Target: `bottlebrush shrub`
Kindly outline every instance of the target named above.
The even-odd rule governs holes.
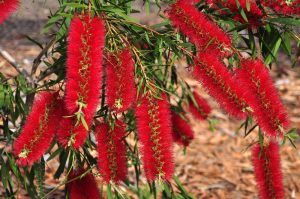
[[[248,106],[244,98],[245,96],[244,89],[239,86],[236,81],[223,63],[214,55],[210,53],[199,53],[198,57],[195,61],[195,67],[194,65],[193,75],[195,79],[201,82],[203,86],[208,92],[219,104],[221,108],[223,108],[226,112],[235,117],[239,119],[244,119],[246,116],[245,110],[246,111]]]
[[[194,138],[194,133],[189,123],[181,117],[181,116],[174,112],[172,112],[172,126],[173,132],[172,134],[174,142],[175,142],[186,147],[189,145]]]
[[[0,24],[2,24],[10,14],[16,10],[19,5],[19,0],[0,0]]]
[[[114,53],[110,53],[107,55],[106,78],[106,94],[107,104],[110,109],[115,111],[120,112],[125,111],[130,108],[135,99],[136,94],[134,76],[134,62],[132,58],[131,53],[128,49],[123,49],[122,51]]]
[[[124,141],[125,132],[125,128],[121,122],[117,122],[112,129],[108,124],[101,124],[96,127],[97,142],[98,160],[98,165],[99,171],[103,179],[106,183],[112,182],[117,183],[126,179],[127,171],[127,166],[126,147]]]
[[[67,185],[67,190],[70,199],[100,199],[100,195],[98,190],[97,183],[93,175],[94,174],[88,173],[86,174],[87,171],[82,169],[74,169],[76,170],[72,170],[68,177],[68,181],[70,181]]]
[[[197,92],[193,91],[193,95],[196,103],[198,104],[196,106],[193,101],[190,98],[189,100],[188,111],[196,118],[200,120],[205,120],[208,116],[211,111],[211,107],[209,105]]]
[[[254,168],[254,172],[260,197],[262,199],[272,199],[270,198],[283,199],[284,197],[284,192],[282,176],[280,162],[279,147],[276,141],[272,141],[265,146],[260,146],[260,144],[256,144],[253,148],[252,153],[252,157]]]
[[[199,11],[188,1],[178,0],[176,3],[171,5],[167,12],[169,18],[174,26],[180,30],[184,34],[202,51],[204,50],[216,55],[230,55],[231,40],[228,35],[222,31],[219,27],[207,18],[203,13]]]
[[[95,113],[99,100],[101,88],[102,72],[102,53],[104,46],[104,25],[102,21],[99,17],[91,17],[87,15],[78,15],[73,18],[70,25],[68,39],[67,62],[66,85],[66,90],[65,101],[66,107],[69,112],[69,114],[82,113],[84,117],[93,117]]]
[[[207,0],[207,3],[213,8],[217,10],[219,10],[222,15],[232,15],[233,19],[242,23],[249,23],[250,28],[251,27],[257,27],[262,24],[261,20],[265,15],[260,9],[257,4],[255,0],[239,0],[239,5],[236,0]],[[242,9],[245,14],[244,18],[240,13],[240,9]],[[247,9],[247,4],[249,4],[249,9]]]
[[[109,143],[102,144],[96,149],[98,135],[89,134],[96,121],[108,121],[109,129],[114,129],[112,120],[122,119],[126,125],[126,133],[122,138],[126,146],[127,164],[131,176],[116,185],[113,180],[103,184],[103,197],[119,198],[128,194],[134,198],[193,198],[180,183],[180,176],[170,181],[174,168],[172,156],[173,134],[173,127],[184,125],[181,130],[188,129],[184,122],[175,122],[171,120],[169,100],[173,103],[179,102],[178,107],[171,107],[178,112],[183,109],[188,112],[187,106],[181,106],[186,96],[190,95],[193,80],[189,79],[184,67],[179,66],[178,70],[174,65],[190,65],[194,76],[227,113],[240,119],[248,117],[240,126],[245,131],[245,136],[251,134],[250,142],[256,136],[252,132],[256,125],[252,123],[252,117],[257,120],[250,102],[255,102],[259,107],[261,103],[248,86],[243,86],[238,76],[228,68],[238,68],[242,54],[253,58],[259,53],[268,65],[275,63],[279,52],[286,54],[285,58],[297,58],[292,44],[300,43],[296,27],[300,20],[298,16],[283,16],[269,7],[260,4],[261,0],[256,1],[259,8],[264,13],[263,24],[254,30],[243,21],[239,22],[232,17],[245,15],[250,21],[251,15],[247,10],[250,4],[250,12],[254,12],[254,0],[246,1],[246,7],[240,3],[244,11],[226,8],[226,12],[215,10],[206,4],[206,0],[156,1],[156,4],[146,3],[141,7],[127,1],[107,0],[103,1],[73,0],[64,1],[60,0],[57,4],[57,10],[52,10],[44,29],[53,40],[41,41],[42,50],[38,53],[32,68],[22,69],[21,65],[6,56],[10,46],[1,42],[0,62],[4,62],[9,67],[14,66],[18,73],[8,74],[6,70],[1,70],[0,79],[0,146],[5,146],[1,159],[0,173],[5,197],[12,198],[23,193],[32,198],[53,198],[54,189],[43,195],[43,176],[47,171],[44,166],[51,160],[56,164],[55,178],[60,178],[62,183],[67,182],[68,176],[62,176],[78,165],[86,165],[90,170],[98,165],[98,157],[94,155]],[[31,98],[37,90],[47,89],[49,86],[59,88],[64,95],[64,103],[59,103],[66,109],[57,123],[59,129],[56,134],[58,145],[53,141],[49,150],[50,157],[29,168],[20,168],[12,163],[16,162],[21,151],[15,156],[10,149],[19,132],[17,128],[24,122],[24,115],[31,106]],[[111,77],[125,76],[122,84],[131,78],[131,84],[135,82],[137,87],[123,89],[126,97],[133,92],[139,93],[138,99],[133,98],[134,108],[127,109],[124,99],[120,100],[110,91],[109,86],[119,87],[117,78],[106,79],[107,58],[102,65],[102,51],[104,47],[104,35],[106,40],[105,54],[112,54],[127,65],[134,60],[134,76],[124,63],[120,69],[124,70],[126,75],[114,73]],[[157,16],[142,24],[135,13],[154,9],[158,11]],[[293,129],[283,137],[275,137],[293,142],[296,134]],[[270,114],[278,116],[276,111],[271,112],[265,111],[261,114],[270,120]],[[120,53],[129,49],[132,57],[124,58]],[[124,110],[120,113],[113,105],[121,105],[121,100]],[[267,133],[256,138],[266,140],[270,139]],[[144,167],[148,183],[144,182],[142,167]],[[215,122],[211,120],[209,128],[214,129]],[[161,100],[155,91],[163,92]],[[110,97],[114,97],[109,107],[107,102]],[[153,181],[162,178],[158,183]]]
[[[291,15],[295,14],[296,15],[300,15],[300,0],[294,0],[290,1],[282,0],[260,0],[259,2],[263,5],[273,10],[277,13],[285,15]]]
[[[283,105],[280,99],[277,91],[270,76],[267,68],[260,59],[255,60],[251,59],[245,59],[241,61],[241,67],[236,70],[237,77],[239,81],[243,87],[243,89],[247,91],[247,96],[253,96],[253,98],[247,98],[248,103],[254,111],[253,114],[256,118],[259,125],[264,131],[267,135],[274,136],[283,136],[283,131],[289,127],[289,122],[287,114]]]
[[[17,164],[21,166],[31,165],[40,159],[50,146],[52,140],[55,134],[58,121],[60,120],[61,114],[61,108],[58,106],[61,104],[61,100],[58,99],[58,92],[51,92],[43,91],[37,95],[33,104],[32,109],[26,120],[25,124],[19,136],[15,141],[13,146],[13,150],[14,154],[18,157]]]
[[[137,127],[139,138],[140,143],[142,145],[140,149],[142,154],[143,164],[146,176],[149,181],[153,181],[157,178],[168,180],[172,177],[174,168],[172,153],[172,138],[171,115],[168,100],[166,94],[161,94],[162,99],[158,99],[153,96],[151,92],[147,92],[144,96],[141,97],[141,103],[137,106],[136,111]]]

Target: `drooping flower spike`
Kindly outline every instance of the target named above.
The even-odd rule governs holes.
[[[104,46],[105,39],[104,32],[104,25],[102,21],[99,17],[91,17],[88,15],[78,15],[72,19],[68,36],[67,57],[66,87],[65,102],[69,115],[76,114],[80,114],[85,117],[89,118],[94,116],[100,97],[102,74],[102,53]]]
[[[12,13],[16,10],[19,5],[19,0],[0,0],[0,26],[11,14]]]
[[[125,135],[125,127],[121,122],[117,122],[112,129],[108,124],[101,124],[96,127],[97,146],[98,156],[98,165],[99,171],[105,183],[111,182],[118,183],[126,179],[127,171],[126,147],[123,139]]]
[[[86,171],[82,169],[78,169],[76,170],[72,170],[68,177],[68,181],[70,181],[67,185],[67,189],[68,195],[70,199],[100,199],[100,195],[99,192],[95,178],[92,173],[84,174],[88,171]],[[80,176],[83,175],[83,177]]]
[[[191,42],[195,44],[201,51],[207,51],[215,55],[228,55],[232,54],[231,50],[230,52],[231,40],[228,35],[222,31],[219,27],[207,18],[203,13],[199,11],[188,1],[178,0],[176,3],[171,5],[167,12],[169,18],[174,26],[176,27],[191,40]]]
[[[62,104],[62,100],[58,99],[58,92],[49,92],[43,91],[38,94],[35,98],[31,111],[28,116],[21,132],[19,136],[16,140],[13,146],[13,153],[18,157],[17,164],[21,166],[31,165],[35,162],[39,160],[48,149],[54,136],[57,129],[57,124],[61,117],[61,112],[60,104]]]
[[[219,10],[220,13],[224,15],[229,15],[227,14],[233,15],[232,18],[242,23],[249,23],[250,28],[251,27],[257,27],[262,23],[261,20],[265,15],[260,9],[257,4],[255,0],[239,0],[239,5],[238,5],[236,0],[207,0],[207,3],[213,8],[217,10]],[[242,8],[245,15],[246,19],[240,14],[240,8]],[[225,12],[225,8],[227,9]],[[229,11],[231,12],[227,12],[227,10]]]
[[[185,120],[178,114],[174,112],[172,112],[172,130],[173,128],[172,134],[174,142],[175,142],[186,147],[189,145],[194,138],[194,133],[189,123]]]
[[[287,114],[285,109],[281,101],[277,91],[274,85],[271,77],[266,66],[265,66],[261,60],[246,59],[241,61],[241,67],[236,70],[236,74],[239,81],[244,90],[247,91],[247,96],[254,96],[251,98],[245,98],[250,106],[253,110],[253,114],[256,119],[258,124],[267,135],[272,136],[283,136],[283,131],[289,127],[289,122]]]
[[[290,1],[282,0],[259,0],[259,1],[262,5],[271,9],[277,13],[285,15],[300,15],[300,0],[294,0]]]
[[[201,120],[205,120],[208,116],[211,111],[211,107],[209,105],[197,92],[193,91],[193,95],[196,103],[197,103],[197,107],[191,99],[189,99],[188,111],[197,119]]]
[[[260,144],[253,145],[252,154],[252,158],[254,169],[255,178],[257,183],[257,187],[259,191],[259,195],[261,199],[284,199],[284,193],[283,180],[281,170],[280,162],[279,147],[277,143],[272,140],[268,145],[264,146],[260,146]]]
[[[201,82],[203,86],[214,99],[219,103],[220,107],[224,109],[228,113],[238,119],[244,119],[246,116],[246,111],[248,110],[248,106],[244,98],[244,92],[242,88],[236,83],[236,81],[223,63],[214,55],[210,53],[200,53],[195,61],[194,72],[193,70],[193,75],[195,79]]]
[[[168,180],[172,177],[174,168],[172,153],[172,136],[171,117],[169,105],[168,100],[166,94],[162,93],[161,96],[162,99],[158,99],[153,96],[149,90],[141,99],[141,103],[137,106],[136,111],[137,123],[137,127],[139,138],[141,145],[140,151],[141,151],[144,169],[148,181],[153,181],[158,178]]]
[[[119,112],[125,111],[130,108],[135,100],[136,94],[135,84],[134,77],[134,61],[130,52],[129,49],[124,49],[120,52],[116,52],[115,54],[111,53],[107,54],[106,79],[106,94],[107,104],[110,109],[114,111]]]

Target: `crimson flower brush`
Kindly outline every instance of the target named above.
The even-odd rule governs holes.
[[[285,0],[259,0],[259,1],[262,5],[271,9],[277,13],[285,15],[300,15],[300,0],[287,1]]]
[[[144,169],[148,181],[154,181],[156,178],[168,180],[172,177],[174,168],[172,153],[172,136],[171,117],[168,100],[166,94],[161,94],[162,99],[158,99],[153,96],[148,91],[141,99],[141,104],[137,106],[136,110],[137,126],[139,140],[141,143],[141,151]]]
[[[261,24],[261,20],[265,15],[259,8],[255,0],[240,0],[238,1],[239,5],[238,5],[236,0],[207,0],[207,2],[211,7],[216,9],[217,10],[219,9],[221,14],[225,14],[223,15],[229,14],[233,15],[233,19],[242,23],[249,23],[250,28],[251,27],[256,27],[260,25]],[[247,20],[241,16],[239,8],[242,8],[245,15],[247,19]],[[229,11],[231,12],[227,12],[226,13],[225,8]],[[249,9],[247,8],[247,4],[249,5]]]
[[[174,26],[177,28],[185,35],[202,51],[206,50],[207,51],[215,55],[231,55],[230,48],[231,44],[231,40],[228,35],[222,31],[219,27],[207,18],[203,13],[199,11],[188,1],[178,0],[176,3],[171,5],[167,12],[169,18]]]
[[[283,131],[289,127],[289,122],[287,114],[285,109],[281,101],[268,70],[264,64],[261,60],[246,59],[241,61],[241,67],[235,71],[238,79],[242,86],[241,87],[247,92],[247,96],[254,96],[251,98],[245,98],[250,106],[253,110],[253,114],[256,119],[258,124],[267,135],[272,136],[283,136]]]
[[[99,17],[91,17],[87,15],[78,15],[72,19],[68,36],[67,57],[66,86],[65,104],[69,114],[80,114],[85,117],[90,118],[94,116],[100,97],[102,74],[102,53],[104,46],[105,39],[104,34],[104,25],[102,21]],[[91,123],[87,123],[89,127]]]
[[[82,169],[78,169],[76,170],[72,170],[68,177],[69,182],[70,181],[67,185],[67,189],[68,195],[70,199],[100,199],[100,195],[98,190],[97,183],[92,173],[85,174],[86,171]],[[85,175],[82,178],[81,175]]]
[[[33,104],[32,109],[27,118],[21,132],[19,136],[15,141],[13,147],[13,153],[18,157],[17,164],[21,166],[31,165],[40,159],[50,146],[52,140],[55,134],[57,124],[61,117],[61,109],[59,106],[62,102],[56,98],[58,98],[58,93],[48,92],[44,91],[39,93],[36,97]]]
[[[120,122],[116,122],[113,129],[107,124],[102,124],[96,127],[96,133],[97,139],[98,145],[97,143],[98,157],[98,165],[99,171],[105,182],[108,183],[111,181],[115,183],[120,183],[118,182],[126,180],[127,170],[126,146],[123,139],[125,135],[125,128]]]
[[[180,145],[187,147],[194,138],[194,133],[192,129],[191,128],[190,124],[179,115],[174,112],[172,112],[172,130],[173,128],[172,134],[174,142],[178,143]]]
[[[134,76],[134,61],[129,50],[125,49],[120,52],[116,52],[115,54],[111,53],[108,54],[106,70],[106,94],[107,104],[110,109],[115,111],[120,112],[125,111],[130,108],[135,99],[136,94]]]
[[[254,169],[255,178],[256,180],[259,193],[261,199],[284,199],[284,191],[283,182],[280,163],[279,146],[276,142],[271,141],[268,145],[260,147],[260,144],[256,144],[253,148],[252,153],[252,158]]]
[[[198,93],[194,91],[192,94],[193,94],[195,101],[197,105],[195,105],[193,101],[191,99],[189,100],[188,111],[197,119],[201,120],[205,120],[208,116],[208,115],[211,111],[211,107],[209,105]]]
[[[19,5],[19,0],[0,0],[0,24],[2,24],[11,14],[12,13],[16,10]]]
[[[210,53],[200,53],[195,61],[194,72],[193,70],[193,75],[197,80],[201,82],[203,86],[214,99],[219,103],[220,107],[224,109],[228,113],[238,119],[244,119],[246,116],[245,110],[246,111],[248,106],[244,99],[244,89],[239,86],[226,67],[216,56]]]

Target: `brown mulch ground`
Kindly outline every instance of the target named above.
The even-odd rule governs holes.
[[[210,103],[215,108],[209,119],[218,121],[213,132],[209,130],[209,123],[206,121],[192,121],[196,136],[184,155],[181,148],[175,145],[176,163],[176,172],[184,186],[197,198],[257,198],[250,151],[247,147],[253,142],[256,133],[245,138],[242,131],[236,132],[242,121],[231,120],[220,110],[214,101],[201,90],[201,86],[193,80],[189,80],[190,84],[196,87]],[[26,68],[30,68],[33,60],[38,54],[40,49],[26,40],[25,35],[27,34],[36,39],[42,41],[47,41],[48,37],[37,34],[44,23],[49,12],[44,8],[48,7],[47,3],[55,1],[37,1],[33,4],[31,0],[28,0],[23,3],[21,10],[8,21],[0,29],[0,46],[14,56],[19,63]],[[280,69],[284,69],[289,74],[276,78],[276,83],[283,101],[287,108],[293,127],[300,128],[300,74],[299,65],[295,68],[290,68],[290,64],[284,56],[279,57]],[[300,141],[296,142],[298,149],[294,149],[291,145],[287,144],[283,146],[281,151],[282,163],[286,193],[286,198],[300,198]],[[51,162],[47,168],[46,185],[48,189],[53,188],[59,181],[52,179],[57,163]],[[8,65],[4,60],[0,58],[0,71],[8,76],[14,76],[18,73]],[[59,198],[64,192],[57,192],[57,195],[51,198]],[[274,70],[272,74],[276,77],[279,71]],[[31,16],[32,10],[38,10],[38,12],[33,12],[35,16]],[[52,3],[50,3],[53,8],[56,6]]]
[[[177,172],[184,185],[198,198],[256,198],[257,194],[251,161],[251,150],[247,147],[256,140],[257,132],[254,132],[245,138],[243,129],[237,132],[241,122],[230,119],[219,110],[217,105],[212,102],[211,98],[207,97],[208,101],[215,107],[210,119],[217,119],[218,123],[214,132],[209,130],[209,124],[207,121],[201,122],[193,120],[192,124],[196,134],[196,138],[191,144],[185,155],[176,155]],[[281,149],[282,165],[286,194],[286,198],[300,198],[300,149],[299,151],[300,143],[299,140],[296,144],[298,149],[293,148],[290,144],[285,144]],[[300,85],[299,72],[290,69],[286,71],[290,74],[277,80],[276,84],[280,92],[284,104],[286,105],[291,121],[293,127],[300,128]],[[192,80],[190,84],[193,84],[201,90],[200,85]],[[180,150],[177,146],[178,153],[175,154],[180,154]]]

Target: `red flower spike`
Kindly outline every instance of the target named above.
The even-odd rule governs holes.
[[[195,65],[193,75],[197,80],[201,82],[204,88],[208,91],[211,96],[215,98],[215,99],[224,110],[231,115],[239,119],[243,119],[246,117],[246,113],[244,112],[248,106],[244,99],[244,92],[242,88],[238,85],[232,75],[228,70],[224,64],[213,54],[209,53],[200,53],[197,60],[195,60]]]
[[[104,25],[101,19],[97,17],[92,18],[87,15],[80,15],[73,18],[70,25],[70,29],[68,37],[67,65],[66,82],[66,91],[65,102],[69,115],[77,112],[82,111],[85,117],[89,118],[94,116],[99,100],[101,92],[102,68],[102,53],[104,46],[105,39],[104,34]]]
[[[47,92],[43,91],[37,95],[33,104],[32,109],[26,120],[25,124],[19,136],[16,140],[13,147],[13,153],[18,157],[17,164],[21,166],[31,165],[40,159],[50,146],[52,140],[55,134],[57,124],[61,116],[61,110],[58,105],[62,103],[62,101],[57,99],[58,93]]]
[[[110,109],[117,112],[121,112],[125,111],[130,108],[135,100],[136,92],[135,88],[134,75],[134,62],[131,55],[130,51],[127,49],[125,49],[120,52],[114,55],[112,54],[108,54],[107,68],[107,72],[106,77],[107,83],[106,88],[107,92],[106,97],[107,95],[107,104]]]
[[[154,181],[157,177],[163,179],[168,180],[172,177],[174,168],[172,153],[172,138],[171,117],[168,100],[166,95],[162,93],[162,100],[155,98],[148,92],[141,100],[141,104],[136,108],[137,126],[138,133],[141,144],[142,145],[140,149],[143,157],[143,161],[145,173],[148,181]]]
[[[11,14],[11,13],[15,11],[19,5],[19,0],[0,0],[0,24],[2,24]]]
[[[260,2],[263,6],[268,7],[277,13],[285,15],[300,15],[300,0],[289,1],[283,0],[260,0]]]
[[[190,143],[194,138],[194,133],[189,124],[182,118],[177,114],[173,112],[172,113],[172,125],[173,129],[172,134],[174,142],[178,143],[179,145],[188,146]]]
[[[127,167],[126,148],[125,144],[123,140],[125,133],[125,127],[119,122],[117,122],[112,130],[107,124],[102,124],[96,127],[97,139],[98,145],[97,143],[98,157],[98,165],[99,171],[105,182],[108,183],[111,181],[115,183],[118,183],[125,180],[127,175]]]
[[[287,114],[285,109],[280,99],[280,98],[267,69],[264,64],[261,60],[246,59],[241,61],[241,68],[236,70],[237,77],[239,81],[244,88],[248,92],[247,96],[252,96],[255,98],[246,99],[248,103],[253,110],[253,114],[255,117],[259,125],[264,131],[267,134],[271,136],[275,136],[279,135],[282,136],[283,130],[289,128],[289,122]]]
[[[77,119],[74,115],[73,117],[68,116],[68,112],[65,108],[63,112],[63,116],[59,122],[59,126],[57,134],[57,139],[60,144],[64,147],[71,147],[75,149],[79,149],[84,143],[85,142],[87,137],[88,137],[88,130],[86,129],[81,121],[77,121]],[[93,120],[93,117],[86,117],[84,118],[87,124],[92,124]]]
[[[208,115],[211,111],[211,107],[209,105],[198,93],[194,91],[193,94],[195,100],[198,106],[197,108],[195,104],[194,104],[192,100],[189,100],[189,102],[188,111],[197,119],[201,120],[205,120],[208,116]]]
[[[236,0],[225,0],[227,1],[221,0],[207,0],[207,2],[211,7],[216,9],[216,10],[220,9],[220,13],[224,15],[233,14],[233,19],[242,23],[246,23],[245,19],[241,16]],[[257,27],[261,24],[261,20],[265,15],[259,8],[255,0],[240,0],[238,1],[246,16],[250,27]],[[227,8],[230,12],[226,12],[223,8]],[[249,4],[249,6],[250,10],[247,9],[247,4]]]
[[[221,30],[218,26],[211,21],[201,12],[196,9],[189,1],[184,1],[180,0],[173,4],[172,4],[170,8],[167,12],[169,18],[172,22],[172,24],[176,27],[184,34],[202,51],[206,50],[208,52],[215,55],[223,55],[227,56],[233,53],[229,51],[231,45],[231,41],[228,35]]]
[[[69,196],[70,199],[100,199],[100,195],[98,190],[97,183],[93,175],[94,174],[89,173],[84,175],[83,177],[78,177],[80,176],[86,172],[87,171],[81,170],[83,169],[79,169],[77,170],[73,170],[68,177],[68,180],[72,182],[67,183],[67,189]],[[76,178],[78,179],[72,181],[71,180]]]
[[[254,172],[260,197],[262,199],[284,199],[284,193],[283,180],[281,170],[280,162],[279,147],[276,142],[270,142],[268,146],[261,148],[260,144],[256,144],[253,148],[252,153],[252,159],[254,168]]]

